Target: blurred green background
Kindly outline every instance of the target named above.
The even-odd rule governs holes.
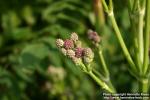
[[[0,0],[0,100],[101,100],[103,90],[89,77],[80,71],[69,59],[64,57],[55,46],[55,40],[58,38],[67,38],[71,32],[77,32],[83,42],[87,46],[91,46],[89,40],[88,42],[86,33],[88,29],[92,29],[98,31],[102,38],[102,45],[104,52],[105,58],[110,71],[111,77],[112,82],[118,91],[119,92],[132,92],[137,91],[137,83],[135,79],[130,75],[126,67],[128,65],[123,55],[120,47],[117,41],[112,28],[110,22],[104,13],[103,25],[99,27],[96,22],[98,22],[97,17],[94,10],[95,6],[94,4],[94,0],[8,0]],[[122,32],[127,45],[131,50],[132,53],[132,48],[131,44],[132,38],[130,31],[130,26],[128,13],[126,4],[124,0],[114,0],[115,14],[116,18]],[[97,57],[95,57],[94,67],[100,71],[100,66],[98,62]]]

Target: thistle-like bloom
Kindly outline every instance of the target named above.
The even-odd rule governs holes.
[[[63,41],[62,39],[58,39],[56,40],[56,44],[60,49],[63,54],[68,57],[71,58],[72,61],[77,65],[78,65],[84,62],[85,63],[87,64],[93,61],[94,55],[93,50],[92,52],[91,48],[83,48],[81,44],[81,41],[78,40],[78,35],[74,32],[73,32],[70,37],[70,39],[67,39]],[[95,41],[98,40],[96,41],[100,40],[96,38],[98,37],[93,37],[98,35],[97,34],[95,31],[93,34],[89,34],[91,35],[90,37],[91,39],[95,39]],[[93,32],[92,30],[91,32]]]
[[[93,41],[93,42],[98,43],[101,41],[101,37],[97,34],[98,33],[91,30],[89,30],[88,33],[88,38]]]
[[[75,57],[75,52],[73,50],[69,49],[67,51],[67,55],[70,59],[71,58]]]
[[[72,40],[68,39],[67,38],[64,42],[64,48],[66,49],[70,49],[74,48],[74,44]]]
[[[98,34],[94,33],[93,34],[93,30],[89,29],[87,33],[88,35],[89,40],[90,39],[94,39],[92,38]]]
[[[80,58],[83,56],[83,48],[76,48],[75,51],[75,57]]]
[[[63,47],[64,43],[65,42],[61,39],[57,39],[56,42],[57,47],[60,47],[58,48]]]
[[[94,58],[94,54],[92,50],[90,49],[92,48],[85,48],[83,51],[84,56],[91,58]]]
[[[74,41],[74,42],[78,41],[78,37],[77,33],[73,32],[70,37],[70,39]]]
[[[67,52],[68,51],[64,48],[61,48],[61,50],[62,54],[66,56]]]

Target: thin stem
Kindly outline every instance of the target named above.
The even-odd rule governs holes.
[[[111,93],[115,93],[116,92],[112,89],[104,82],[98,78],[96,77],[98,76],[94,76],[96,75],[92,73],[94,72],[89,72],[88,74],[90,75],[92,79],[96,81],[98,84],[99,85],[106,90]]]
[[[143,55],[144,51],[143,47],[144,49],[143,42],[143,27],[144,23],[143,22],[144,20],[145,8],[141,8],[139,12],[139,29],[138,40],[139,48],[138,46],[139,50],[139,57],[141,61],[142,64],[143,62]]]
[[[122,48],[124,54],[128,62],[129,63],[132,70],[133,71],[137,71],[136,67],[131,57],[127,48],[121,35],[121,33],[119,29],[114,16],[113,11],[109,12],[111,13],[108,13],[110,19],[112,23],[112,25],[113,27],[119,42]]]
[[[134,62],[136,65],[138,69],[139,73],[140,76],[142,74],[142,70],[141,69],[142,63],[140,59],[140,55],[139,50],[140,52],[139,48],[140,50],[139,44],[141,43],[141,39],[140,41],[141,37],[139,35],[139,29],[140,31],[142,27],[139,26],[142,25],[138,23],[140,22],[140,23],[142,22],[136,20],[139,20],[140,13],[139,15],[140,9],[139,11],[140,7],[138,6],[140,6],[138,2],[137,1],[137,0],[136,1],[132,1],[133,3],[133,8],[128,7],[129,14],[130,18],[131,27],[133,35],[132,33],[131,35],[133,44],[134,50],[133,48],[134,52],[134,57],[133,55],[134,59]],[[138,26],[138,31],[137,29]]]
[[[107,5],[105,1],[106,0],[102,0],[103,6],[104,6],[104,10],[107,12],[109,12],[108,6]]]
[[[149,53],[149,38],[150,34],[149,36],[150,32],[150,0],[146,0],[146,9],[145,22],[145,27],[144,40],[144,58],[143,69],[143,73],[146,74],[148,68],[149,60],[148,51]]]
[[[132,8],[132,1],[130,0],[128,0],[128,8],[131,12]]]
[[[102,65],[104,71],[104,75],[107,79],[109,76],[109,72],[106,64],[102,53],[102,50],[99,50],[99,53],[100,61]]]

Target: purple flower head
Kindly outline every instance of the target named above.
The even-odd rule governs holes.
[[[94,42],[97,43],[99,43],[101,39],[99,35],[97,34],[98,33],[91,30],[88,30],[88,38]]]
[[[76,48],[75,51],[75,57],[80,58],[83,56],[83,48]]]
[[[64,42],[64,48],[66,49],[70,49],[74,48],[74,44],[72,40],[68,39],[67,38]]]

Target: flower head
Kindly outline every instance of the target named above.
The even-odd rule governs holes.
[[[77,33],[73,32],[70,37],[72,41],[73,40],[74,42],[78,41],[78,37]]]
[[[70,49],[74,48],[74,44],[72,40],[68,39],[67,38],[64,42],[64,48],[66,49]]]
[[[85,48],[83,51],[84,56],[91,58],[95,57],[94,56],[94,54],[92,50],[90,49],[92,48]]]
[[[101,41],[101,37],[97,34],[98,33],[91,30],[88,30],[88,34],[87,32],[88,36],[88,38],[93,41],[93,42],[98,43]]]
[[[57,39],[56,42],[57,47],[59,47],[59,48],[63,46],[64,45],[64,41],[61,39]]]
[[[73,50],[69,49],[67,51],[67,55],[70,59],[71,58],[75,57],[75,52]]]
[[[97,35],[97,33],[90,29],[89,31],[88,29],[87,35],[88,33],[88,37],[89,39],[93,39],[93,37]]]
[[[73,56],[72,60],[75,64],[76,65],[80,65],[82,61],[80,58],[74,57]]]
[[[80,58],[83,56],[83,48],[76,48],[75,51],[75,57]]]
[[[58,39],[56,40],[56,44],[60,49],[63,54],[68,57],[77,65],[83,64],[83,63],[87,64],[92,62],[94,57],[94,54],[92,50],[90,49],[92,48],[83,48],[81,44],[81,42],[82,41],[78,40],[78,35],[74,32],[73,32],[70,37],[70,39],[67,39],[63,41],[62,39]],[[87,33],[89,34],[89,38],[94,41],[97,42],[101,41],[100,40],[100,37],[98,36],[96,32],[94,32],[91,30]]]

